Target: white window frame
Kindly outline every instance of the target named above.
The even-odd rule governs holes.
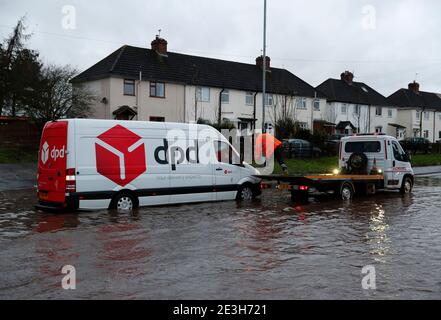
[[[307,122],[300,122],[298,123],[300,128],[304,130],[308,130],[309,129],[308,124]]]
[[[393,109],[388,109],[388,118],[393,118]]]
[[[268,106],[273,106],[274,100],[273,94],[268,94],[268,93],[264,96],[266,96],[265,99],[265,105]]]
[[[302,110],[307,110],[307,102],[306,98],[302,97],[298,97],[300,98],[297,98],[297,109]]]
[[[222,104],[229,104],[230,102],[230,93],[229,89],[224,89],[224,90],[221,95],[221,100]]]
[[[346,115],[347,115],[348,111],[347,108],[348,110],[348,104],[345,104],[345,103],[341,105],[341,114]]]
[[[424,111],[424,120],[428,121],[429,119],[430,121],[430,113],[428,111]]]
[[[361,112],[361,106],[357,104],[357,105],[354,106],[354,115],[359,116]]]
[[[416,111],[416,119],[419,120],[420,120],[421,112],[420,111]]]
[[[210,102],[210,88],[208,87],[202,87],[200,86],[196,88],[196,98],[198,102]]]
[[[254,106],[254,97],[255,93],[253,92],[246,92],[245,97],[245,104],[248,106]],[[249,100],[250,99],[252,100]]]
[[[383,115],[383,107],[379,106],[377,106],[375,110],[375,115],[378,117],[382,117]]]
[[[423,137],[426,139],[430,138],[429,137],[429,130],[424,130],[423,133]]]
[[[320,100],[318,99],[314,99],[313,102],[313,110],[317,112],[321,110],[320,105]]]

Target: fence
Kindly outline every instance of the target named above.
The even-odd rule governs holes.
[[[0,147],[7,148],[37,148],[39,141],[39,133],[36,127],[29,119],[25,118],[0,117]]]

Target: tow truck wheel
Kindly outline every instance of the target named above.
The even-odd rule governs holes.
[[[410,194],[412,191],[413,187],[413,183],[411,179],[412,178],[406,177],[403,181],[402,188],[401,186],[400,192],[403,194]]]
[[[352,185],[348,183],[344,183],[341,188],[340,194],[342,199],[343,200],[348,201],[353,199],[354,191]]]

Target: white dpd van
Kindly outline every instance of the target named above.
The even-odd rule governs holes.
[[[127,210],[141,206],[160,205],[240,199],[249,199],[260,195],[260,180],[253,176],[260,173],[248,164],[241,162],[238,154],[225,137],[212,127],[203,125],[168,123],[74,119],[47,123],[42,133],[38,167],[38,209],[44,210],[63,209],[73,210],[82,209],[88,210],[113,208]]]

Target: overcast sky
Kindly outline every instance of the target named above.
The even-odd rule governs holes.
[[[315,87],[328,78],[338,78],[341,72],[349,70],[354,72],[356,81],[364,82],[387,96],[417,78],[422,90],[441,92],[441,0],[392,0],[388,1],[340,0],[268,0],[267,54],[272,58],[272,66],[286,68]],[[150,43],[161,28],[163,38],[168,40],[170,51],[251,63],[262,53],[263,0],[92,0],[38,0],[0,0],[0,38],[5,38],[11,31],[19,17],[26,15],[28,31],[33,33],[29,46],[40,51],[42,59],[46,62],[71,65],[82,71],[125,44],[150,48]],[[70,19],[72,11],[66,5],[74,7],[76,15],[75,27]]]

